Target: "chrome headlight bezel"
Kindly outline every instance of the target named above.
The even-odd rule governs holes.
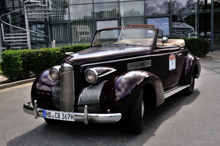
[[[50,77],[54,80],[58,80],[60,77],[60,67],[58,66],[54,66],[49,69],[49,73]]]
[[[85,78],[87,82],[91,83],[95,83],[98,79],[99,78],[98,73],[94,68],[89,68],[85,70]],[[90,74],[90,78],[89,76]]]

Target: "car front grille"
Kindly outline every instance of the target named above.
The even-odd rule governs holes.
[[[60,76],[60,109],[61,111],[72,112],[74,111],[75,99],[75,94],[74,77],[74,71],[72,65],[66,64],[68,63],[63,63],[62,65],[61,63]]]

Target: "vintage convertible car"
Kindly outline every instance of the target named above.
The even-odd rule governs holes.
[[[143,126],[144,114],[148,107],[159,107],[165,100],[165,99],[180,91],[188,95],[192,93],[194,88],[194,80],[199,77],[201,69],[200,63],[198,61],[197,57],[193,56],[185,46],[184,40],[180,39],[169,39],[163,36],[163,32],[152,25],[130,25],[126,27],[108,28],[97,31],[90,48],[77,53],[67,52],[68,57],[64,59],[62,63],[43,72],[37,77],[33,84],[31,94],[31,101],[23,105],[24,112],[32,115],[36,118],[43,117],[48,124],[53,124],[60,120],[78,122],[84,122],[85,125],[90,122],[97,123],[112,123],[120,121],[122,117],[126,117],[129,129],[133,133],[141,133]]]

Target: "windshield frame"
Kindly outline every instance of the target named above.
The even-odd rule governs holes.
[[[96,33],[93,39],[92,43],[92,47],[103,46],[101,45],[94,45],[94,43],[95,39],[99,32],[103,31],[114,30],[121,30],[119,36],[120,37],[122,29],[124,28],[122,27],[120,28],[115,28],[105,29],[101,29],[97,31],[96,32]],[[118,46],[118,42],[117,40],[117,44]],[[119,38],[118,37],[118,39],[119,39]]]
[[[121,30],[117,41],[117,44],[107,44],[105,45],[104,46],[109,45],[107,46],[124,45],[130,45],[139,46],[150,47],[154,44],[155,36],[156,38],[156,33],[155,29],[151,28],[143,27],[122,27],[120,28],[115,28],[105,29],[101,29],[97,31],[96,32],[96,33],[93,39],[92,44],[91,46],[94,47],[102,46],[104,45],[99,45],[94,45],[94,43],[95,39],[99,32],[103,31],[112,30]],[[119,44],[119,41],[121,37],[122,33],[124,29],[138,29],[136,28],[140,28],[152,30],[154,32],[154,36],[152,37],[152,41],[150,45],[145,45],[131,44]]]

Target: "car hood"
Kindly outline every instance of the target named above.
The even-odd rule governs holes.
[[[73,65],[81,65],[87,63],[91,63],[101,61],[105,61],[115,59],[117,59],[141,55],[149,54],[151,50],[151,47],[135,46],[129,46],[123,45],[125,46],[109,46],[93,47],[89,48],[74,54],[64,59],[63,63],[67,63]]]

